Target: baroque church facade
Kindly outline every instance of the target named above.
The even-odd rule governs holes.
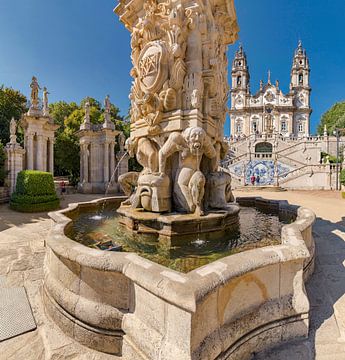
[[[261,80],[259,90],[256,94],[252,94],[250,90],[250,76],[247,58],[242,45],[236,53],[232,65],[232,81],[230,117],[231,121],[231,136],[236,139],[255,134],[271,134],[275,133],[287,138],[301,138],[310,136],[310,118],[312,111],[310,103],[310,66],[306,51],[303,47],[300,40],[297,48],[294,53],[289,93],[284,94],[279,86],[279,80],[272,85],[270,71],[268,75],[268,80],[265,85]]]

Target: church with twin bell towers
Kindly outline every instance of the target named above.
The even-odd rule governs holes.
[[[241,44],[235,55],[232,65],[232,81],[230,119],[231,119],[231,134],[233,138],[239,138],[253,134],[267,134],[276,133],[288,138],[293,137],[302,138],[310,135],[310,118],[312,111],[310,104],[310,69],[309,60],[300,40],[298,46],[294,53],[289,92],[285,95],[280,88],[278,79],[275,83],[271,83],[271,75],[268,71],[268,79],[266,85],[261,80],[259,90],[256,94],[252,94],[250,90],[250,74],[246,55]]]

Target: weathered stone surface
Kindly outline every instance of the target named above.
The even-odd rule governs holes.
[[[227,257],[183,275],[151,262],[134,254],[106,253],[88,248],[67,238],[63,229],[71,220],[64,215],[77,211],[79,205],[75,204],[67,210],[50,214],[55,222],[47,241],[48,255],[46,263],[45,290],[47,302],[47,310],[63,330],[85,345],[98,350],[119,354],[122,346],[122,330],[125,335],[126,346],[122,350],[123,359],[127,359],[137,350],[149,359],[189,359],[212,358],[247,359],[256,348],[260,350],[284,341],[307,336],[309,303],[304,290],[304,260],[311,258],[304,238],[312,243],[308,229],[313,225],[315,217],[310,210],[281,204],[285,214],[288,210],[297,217],[295,222],[282,229],[282,245],[268,247],[244,252]],[[270,205],[279,212],[280,202],[272,202],[257,198],[244,200],[264,207],[269,210]],[[105,336],[114,336],[112,342],[118,344],[118,348],[110,348],[104,343]],[[68,279],[73,274],[73,286],[64,278]],[[119,332],[110,334],[109,329]],[[146,217],[151,213],[143,212]],[[107,200],[114,202],[116,198]]]

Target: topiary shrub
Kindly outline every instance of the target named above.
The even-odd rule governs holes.
[[[20,171],[17,177],[16,190],[11,196],[10,207],[14,210],[24,212],[42,212],[55,210],[59,208],[60,202],[56,194],[53,177],[51,173],[30,170]]]

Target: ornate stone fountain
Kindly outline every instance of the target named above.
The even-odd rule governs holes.
[[[236,40],[238,29],[233,1],[167,1],[136,1],[121,1],[115,10],[120,19],[131,32],[132,61],[133,65],[131,72],[133,79],[130,97],[131,101],[131,136],[127,143],[128,153],[135,156],[144,169],[139,173],[129,173],[122,176],[120,182],[129,200],[118,209],[123,218],[122,223],[133,231],[157,233],[160,238],[175,243],[191,234],[207,234],[220,235],[223,231],[235,227],[239,209],[237,205],[228,205],[232,199],[231,188],[231,176],[227,173],[218,171],[219,161],[227,154],[227,145],[223,140],[223,129],[225,121],[229,88],[227,80],[227,46]]]
[[[67,236],[75,218],[84,212],[92,214],[107,205],[116,209],[125,198],[114,197],[87,203],[71,204],[69,208],[50,214],[54,224],[46,242],[47,248],[43,294],[46,313],[73,339],[95,350],[120,356],[125,360],[190,360],[209,359],[228,360],[250,360],[255,353],[281,343],[307,336],[309,325],[309,305],[304,285],[313,270],[315,247],[311,230],[316,217],[310,210],[295,207],[283,202],[252,198],[236,199],[242,206],[257,207],[269,212],[274,210],[282,217],[286,217],[292,222],[281,229],[281,243],[241,252],[219,259],[185,274],[166,267],[140,256],[135,252],[111,252],[89,248]],[[184,0],[163,2],[151,0],[121,0],[115,11],[132,34],[133,84],[131,94],[131,137],[127,144],[128,153],[135,156],[144,169],[139,173],[128,173],[119,178],[128,198],[118,209],[122,223],[135,232],[154,233],[169,245],[179,243],[193,233],[214,236],[235,226],[239,207],[231,203],[230,175],[218,171],[218,162],[226,152],[223,135],[228,90],[226,48],[236,40],[238,28],[232,0]]]

